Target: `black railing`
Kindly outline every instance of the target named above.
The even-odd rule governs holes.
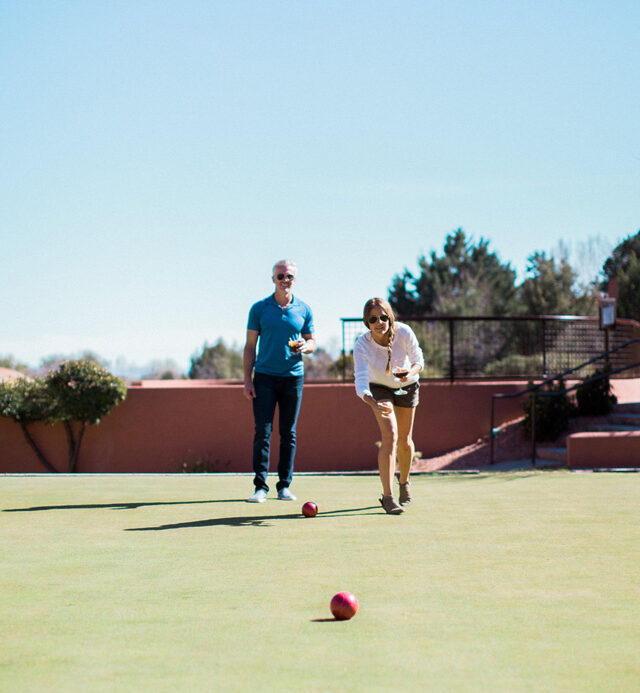
[[[632,320],[619,319],[613,329],[601,329],[597,318],[574,316],[406,316],[398,318],[412,327],[421,345],[425,358],[425,369],[421,375],[422,379],[447,379],[451,382],[463,379],[486,378],[546,378],[548,374],[572,368],[597,354],[616,347],[613,367],[627,365],[632,359],[631,350],[624,352],[621,345],[640,333],[640,325]],[[367,330],[361,318],[342,318],[342,376],[345,381],[353,376],[352,352],[356,339]]]
[[[600,374],[592,376],[576,384],[559,391],[549,392],[532,392],[531,429],[532,444],[531,459],[531,466],[535,467],[537,452],[536,429],[536,398],[543,396],[556,396],[565,395],[583,385],[598,381],[602,379],[607,378],[612,375],[618,373],[640,366],[640,361]]]
[[[556,392],[537,392],[542,386],[583,369],[599,361],[603,361],[611,366],[613,361],[610,357],[633,344],[640,343],[640,339],[636,338],[627,341],[603,352],[576,366],[565,370],[545,379],[538,383],[514,393],[497,393],[492,395],[490,411],[490,450],[489,463],[494,464],[495,418],[495,400],[500,399],[509,399],[519,397],[532,392],[532,407],[531,411],[532,421],[531,425],[532,431],[532,459],[535,460],[536,447],[535,430],[535,421],[536,415],[535,400],[536,396],[556,396],[574,390],[582,384],[593,382],[609,376],[639,367],[640,361],[623,365],[609,370],[604,374],[593,375],[577,384]]]

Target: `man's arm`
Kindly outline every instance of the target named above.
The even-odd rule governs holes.
[[[243,354],[244,386],[244,394],[247,399],[251,399],[255,398],[255,391],[252,379],[253,368],[256,360],[256,350],[259,331],[248,329],[246,341]]]

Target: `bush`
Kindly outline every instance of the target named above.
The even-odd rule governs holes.
[[[116,405],[126,397],[126,386],[121,380],[93,362],[82,360],[70,360],[62,363],[45,377],[44,383],[55,405],[53,421],[76,421],[89,423],[94,425]]]
[[[567,393],[551,395],[539,395],[535,398],[536,406],[536,441],[553,441],[568,428],[569,419],[575,411],[575,407],[568,398]],[[532,392],[522,406],[526,415],[523,421],[523,426],[527,435],[531,436],[531,417],[533,394]],[[546,388],[537,390],[537,392],[561,393],[565,388],[564,380],[560,377],[555,385],[553,381],[547,384]],[[529,388],[534,385],[530,381]]]
[[[0,415],[7,416],[17,423],[27,423],[37,421],[50,421],[53,414],[54,404],[42,380],[38,379],[31,380],[23,378],[19,378],[15,380],[0,382]]]
[[[61,363],[42,380],[19,379],[15,381],[0,383],[0,414],[9,417],[20,425],[26,440],[44,466],[51,472],[57,471],[49,462],[29,433],[28,424],[38,421],[50,423],[63,423],[67,434],[69,457],[68,471],[75,472],[80,448],[86,426],[98,424],[101,418],[126,397],[126,387],[124,383],[94,362],[82,360],[70,360]],[[72,422],[80,423],[75,432],[72,427]]]
[[[590,377],[601,375],[605,376],[599,380],[592,382],[583,382],[576,390],[577,413],[581,416],[596,416],[609,414],[617,400],[616,396],[612,393],[610,380],[607,374],[611,371],[611,366],[608,364],[602,368],[595,371]]]

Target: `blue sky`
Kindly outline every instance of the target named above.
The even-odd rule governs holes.
[[[333,351],[339,347],[340,317],[357,316],[367,298],[386,294],[394,274],[416,268],[419,255],[441,250],[446,235],[461,226],[475,241],[482,238],[524,278],[526,258],[535,251],[553,251],[563,240],[578,259],[588,244],[595,267],[620,240],[640,230],[640,52],[640,5],[637,0],[379,1],[65,1],[0,0],[0,210],[2,322],[0,353],[35,366],[46,356],[92,350],[112,362],[146,363],[171,358],[184,370],[205,342],[243,343],[249,305],[271,292],[270,268],[277,259],[291,256],[299,265],[298,295],[313,307],[319,343]]]

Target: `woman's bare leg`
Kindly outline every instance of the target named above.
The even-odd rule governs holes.
[[[384,416],[379,412],[374,413],[380,429],[382,439],[380,448],[378,452],[378,462],[380,478],[382,485],[384,496],[392,495],[393,487],[393,481],[395,473],[398,435],[398,426],[395,415],[393,412],[388,416]]]
[[[415,413],[415,408],[398,407],[394,407],[394,409],[397,425],[397,454],[399,470],[399,479],[400,483],[404,483],[408,480],[412,463],[415,453],[415,446],[412,437],[413,428]]]

